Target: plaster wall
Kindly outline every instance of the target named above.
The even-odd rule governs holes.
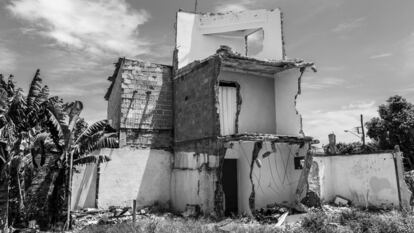
[[[314,162],[318,164],[321,198],[325,201],[332,201],[337,194],[352,201],[352,203],[358,206],[381,206],[381,205],[398,207],[399,203],[397,183],[393,154],[389,153],[381,154],[344,155],[334,156],[314,157]],[[409,206],[410,193],[403,179],[402,172],[401,159],[398,155],[397,161],[399,165],[398,173],[403,206]]]
[[[72,184],[72,189],[71,206],[72,210],[84,208],[94,208],[95,206],[97,169],[96,164],[91,164],[87,165],[75,166],[76,171],[73,173]]]
[[[301,117],[298,112],[296,108],[296,98],[299,93],[300,95],[300,80],[297,79],[300,77],[300,72],[299,68],[292,69],[286,70],[275,75],[274,85],[275,93],[276,127],[276,134],[285,135],[297,135],[302,134]]]
[[[275,110],[275,102],[274,81],[272,78],[262,77],[255,75],[224,71],[220,71],[219,80],[231,81],[236,82],[240,85],[240,92],[242,101],[238,121],[238,132],[243,133],[265,133],[272,134],[276,133]]]
[[[155,202],[162,204],[167,204],[170,199],[171,161],[171,153],[163,150],[145,149],[136,149],[129,147],[115,149],[104,149],[99,153],[108,155],[111,159],[109,162],[100,164],[100,174],[98,196],[98,208],[107,208],[110,206],[131,206],[134,199],[137,200],[137,206],[140,207],[153,204]],[[74,196],[72,200],[81,200],[72,204],[76,208],[81,208],[90,207],[90,204],[95,201],[94,197],[95,193],[92,187],[96,187],[96,165],[89,165],[85,168],[81,168],[81,172],[75,180],[73,188]],[[88,173],[94,173],[86,182],[79,182],[80,178],[88,177]]]
[[[242,54],[246,54],[245,40],[245,36],[262,28],[264,33],[263,48],[256,56],[258,58],[280,60],[283,58],[283,50],[281,16],[279,9],[273,10],[256,10],[237,12],[196,14],[182,11],[177,13],[176,46],[178,50],[177,58],[178,60],[178,69],[196,60],[201,60],[213,54],[222,45],[226,45],[230,47],[235,51]]]
[[[276,152],[273,152],[272,147],[270,142],[264,142],[259,154],[258,158],[261,162],[261,168],[255,163],[253,166],[253,180],[255,195],[255,208],[261,208],[273,203],[292,203],[295,198],[295,193],[302,169],[295,170],[294,165],[294,156],[306,156],[308,145],[305,145],[301,148],[298,144],[275,143]],[[249,200],[252,190],[251,182],[249,177],[252,154],[255,142],[249,141],[234,141],[232,148],[228,148],[226,152],[225,159],[237,159],[238,179],[238,203],[239,213],[250,213]],[[269,156],[263,158],[264,152],[271,152]]]
[[[174,155],[174,160],[172,172],[171,187],[171,203],[174,210],[181,211],[185,211],[187,205],[199,205],[202,212],[209,213],[214,211],[214,192],[216,188],[217,176],[216,174],[218,165],[218,161],[217,156],[204,153],[184,152],[176,152]]]

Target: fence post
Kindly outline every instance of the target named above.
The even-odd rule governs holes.
[[[136,200],[133,200],[133,204],[132,217],[133,223],[135,223],[136,219]]]

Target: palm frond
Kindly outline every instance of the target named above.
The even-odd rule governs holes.
[[[8,117],[13,121],[17,128],[22,129],[26,127],[27,118],[26,113],[26,102],[21,92],[21,89],[18,89],[15,94],[11,101],[8,113]]]
[[[44,115],[45,108],[48,107],[46,103],[48,99],[49,94],[49,90],[48,86],[44,86],[34,100],[34,101],[31,107],[27,108],[27,118],[29,126],[29,127],[33,127],[39,123],[42,119],[42,115]]]
[[[46,110],[47,120],[47,124],[51,133],[52,137],[57,140],[56,142],[62,138],[64,134],[63,131],[61,123],[59,120],[58,116],[52,111],[49,109]]]
[[[75,102],[66,103],[63,105],[64,113],[65,111],[69,118],[69,122],[73,120],[72,119],[76,116],[79,116],[81,112],[83,109],[83,103],[80,101],[73,101]]]
[[[91,151],[106,148],[117,148],[119,144],[118,139],[118,138],[113,136],[116,134],[112,133],[110,134],[112,135],[105,136],[100,139],[95,145],[91,147]]]
[[[37,134],[34,139],[31,146],[32,146],[32,148],[42,147],[40,146],[43,144],[45,144],[46,140],[50,137],[50,133],[44,132]]]
[[[108,125],[108,121],[106,120],[101,120],[94,123],[85,130],[78,138],[75,143],[77,144],[86,138],[91,136],[97,133],[97,132],[105,130],[105,127],[106,129]]]
[[[0,114],[3,114],[7,112],[8,110],[9,104],[9,100],[7,91],[2,87],[0,87]]]
[[[3,74],[0,74],[0,87],[3,88],[7,88],[7,85],[4,79],[4,78]]]
[[[42,87],[42,80],[40,77],[40,71],[38,68],[37,70],[34,77],[33,77],[29,90],[27,98],[27,105],[29,108],[33,107],[34,102],[35,104],[35,99],[37,98],[41,91]]]
[[[105,148],[118,148],[118,140],[117,133],[106,133],[102,131],[99,132],[87,138],[73,148],[75,157],[83,156],[84,155],[92,152],[98,150]]]
[[[41,90],[39,94],[35,100],[35,105],[38,106],[42,105],[44,103],[48,100],[49,94],[49,89],[47,85],[45,85]]]
[[[14,76],[12,75],[10,75],[8,79],[7,88],[8,94],[9,92],[9,97],[12,97],[15,93],[15,85]]]
[[[106,162],[111,160],[110,157],[109,157],[105,155],[90,155],[88,156],[82,157],[74,160],[73,163],[73,165],[82,165],[94,163],[99,163]]]

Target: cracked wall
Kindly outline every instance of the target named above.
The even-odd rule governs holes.
[[[300,93],[300,85],[302,74],[301,69],[297,68],[298,69],[292,69],[286,70],[275,75],[275,80],[274,84],[275,92],[276,130],[276,134],[287,135],[299,135],[303,134],[301,117],[299,113],[296,108],[296,99]]]
[[[332,201],[337,194],[352,201],[352,204],[363,207],[372,206],[399,207],[399,193],[401,196],[401,205],[405,208],[409,207],[409,202],[411,194],[405,182],[402,174],[403,170],[401,160],[401,155],[395,152],[398,170],[396,174],[394,159],[392,153],[382,153],[380,154],[344,155],[328,156],[314,156],[314,162],[318,164],[318,169],[312,168],[315,172],[311,173],[310,179],[314,181],[318,179],[321,198],[324,202]],[[398,190],[398,185],[400,186],[400,193]],[[397,185],[397,179],[399,184]]]
[[[241,99],[242,101],[236,124],[237,124],[238,132],[243,133],[254,133],[256,132],[272,134],[276,134],[275,117],[275,91],[273,78],[263,77],[256,75],[225,71],[221,70],[219,77],[220,80],[237,82],[239,86]]]
[[[276,142],[273,147],[270,141],[259,142],[263,146],[256,146],[256,151],[254,148],[258,142],[250,141],[231,141],[232,147],[227,149],[225,159],[237,159],[238,175],[238,201],[239,213],[251,213],[252,209],[262,208],[269,204],[275,203],[293,204],[295,201],[295,193],[302,170],[294,170],[294,157],[301,156],[305,156],[310,146],[306,143],[302,146],[299,144],[293,144]],[[261,168],[253,159],[254,150],[257,153],[257,159],[260,160]]]

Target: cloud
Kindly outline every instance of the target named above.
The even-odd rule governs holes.
[[[327,144],[328,140],[328,133],[334,132],[337,137],[337,142],[352,142],[361,140],[355,135],[343,131],[346,130],[351,130],[356,127],[360,126],[360,114],[363,114],[365,123],[373,117],[377,116],[377,107],[374,101],[358,101],[347,105],[341,106],[335,110],[330,110],[326,111],[322,110],[317,110],[307,113],[303,113],[304,130],[306,134],[320,140],[322,144]]]
[[[317,77],[312,76],[308,77],[304,77],[302,84],[302,88],[304,89],[308,89],[319,90],[332,87],[341,85],[345,83],[345,80],[339,78],[331,77]]]
[[[410,86],[412,87],[408,87],[400,89],[396,91],[397,93],[408,94],[414,94],[414,86]]]
[[[401,47],[402,52],[403,64],[403,68],[402,70],[404,75],[410,76],[413,75],[414,71],[414,32],[413,32],[406,38],[404,40]]]
[[[7,9],[17,17],[30,22],[30,28],[24,27],[25,32],[34,32],[51,39],[59,46],[74,50],[85,52],[90,55],[98,56],[109,55],[134,56],[146,51],[145,45],[148,43],[138,38],[138,26],[144,24],[149,18],[149,14],[144,10],[135,10],[130,7],[125,0],[94,0],[90,1],[76,0],[14,0],[7,5]]]
[[[387,57],[392,56],[392,53],[380,53],[382,54],[378,54],[370,56],[369,59],[376,59],[383,58]]]
[[[4,75],[8,73],[12,73],[15,69],[16,68],[17,56],[15,52],[8,49],[5,44],[0,41],[0,73],[4,73],[2,74]]]
[[[222,1],[216,5],[214,10],[217,12],[226,12],[230,11],[237,12],[243,11],[248,9],[256,2],[253,0],[226,0]]]
[[[335,28],[332,29],[333,32],[338,33],[342,33],[349,32],[353,30],[362,26],[363,26],[363,22],[365,21],[365,17],[361,17],[361,18],[354,19],[349,21],[338,24]]]

